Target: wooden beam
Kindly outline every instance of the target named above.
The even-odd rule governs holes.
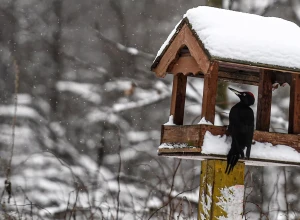
[[[201,153],[201,148],[177,148],[175,152],[174,149],[175,148],[162,148],[160,149],[159,149],[158,153],[161,154],[176,153],[188,154],[189,153]]]
[[[185,24],[184,29],[185,27],[185,32],[184,45],[186,45],[188,48],[191,54],[194,58],[202,72],[205,74],[208,72],[211,62],[207,51],[205,50],[203,45],[201,41],[198,40],[198,39],[191,30],[189,26]]]
[[[272,71],[262,69],[260,73],[260,79],[258,89],[257,108],[256,129],[256,130],[265,131],[269,131],[270,123],[271,110],[272,96]]]
[[[289,125],[288,132],[292,134],[300,134],[300,75],[298,74],[292,74],[290,88],[290,96],[289,115]]]
[[[212,123],[214,123],[215,113],[215,107],[217,91],[218,71],[219,66],[217,62],[212,62],[207,74],[204,74],[204,79],[203,96],[202,107],[202,111],[201,118],[205,117],[206,120]]]
[[[258,85],[259,83],[259,73],[257,72],[251,72],[235,70],[236,69],[221,68],[219,65],[218,78],[220,80],[251,85]],[[196,61],[193,56],[192,57],[189,53],[188,55],[180,56],[177,61],[176,61],[172,67],[172,69],[168,69],[167,71],[174,74],[181,73],[185,74],[183,75],[187,75],[194,74],[191,76],[197,76],[195,77],[203,78],[204,76]]]
[[[173,118],[174,124],[178,125],[182,125],[183,123],[184,116],[185,98],[186,92],[187,76],[186,76],[181,73],[178,74],[173,76],[173,80],[172,97],[171,102],[170,115],[173,115]]]
[[[259,83],[259,77],[256,77],[253,73],[253,75],[247,73],[239,72],[241,73],[237,72],[225,71],[219,70],[218,74],[218,78],[221,80],[229,82],[239,83],[244,84],[253,85],[257,86]]]
[[[167,152],[161,152],[159,148],[158,154],[159,156],[173,158],[187,160],[197,160],[201,161],[206,160],[222,160],[227,161],[227,156],[223,155],[212,155],[202,154],[199,152],[194,152],[188,153],[190,152],[185,152],[186,148],[185,148],[180,151],[182,152],[177,152],[173,150],[169,149],[171,151]],[[249,160],[247,159],[240,159],[239,162],[243,162],[247,166],[296,166],[300,167],[300,163],[287,161],[278,161],[274,160],[262,159],[250,158]]]
[[[226,65],[231,67],[232,68],[234,67],[239,70],[258,70],[262,68],[266,70],[284,72],[298,74],[300,74],[300,69],[291,68],[278,66],[274,66],[266,64],[258,63],[252,63],[245,61],[232,60],[218,57],[212,57],[211,60],[214,60],[219,62],[222,66]]]
[[[199,196],[198,219],[203,220],[207,220],[218,219],[222,216],[227,216],[227,213],[221,208],[220,203],[220,198],[222,198],[222,191],[226,189],[235,189],[232,191],[238,190],[244,192],[244,174],[245,164],[240,162],[235,166],[233,170],[229,175],[225,174],[226,161],[216,160],[206,160],[201,162],[200,188],[199,192]],[[223,206],[227,205],[234,206],[243,210],[243,196],[238,199],[242,202],[240,204],[234,203],[233,205],[233,201],[225,200]],[[232,216],[236,219],[240,216]],[[241,215],[238,212],[237,215]]]
[[[163,131],[163,135],[161,138],[161,142],[170,144],[175,143],[183,143],[187,144],[187,147],[179,148],[158,148],[158,155],[184,159],[204,160],[211,159],[215,159],[226,160],[226,155],[222,155],[206,154],[201,153],[201,148],[203,144],[204,136],[207,130],[214,135],[228,135],[227,131],[225,126],[201,125],[184,125],[180,126],[162,126]],[[300,153],[300,136],[295,134],[291,134],[273,133],[261,131],[254,131],[254,140],[260,142],[267,142],[273,145],[284,145],[289,146],[294,149]],[[278,166],[276,165],[295,166],[293,165],[299,166],[300,162],[282,161],[268,160],[270,159],[251,158],[250,156],[250,160],[245,160],[241,159],[241,162],[252,165],[259,164],[265,166]]]
[[[237,63],[229,62],[219,61],[219,65],[220,69],[225,68],[227,69],[238,70],[253,72],[257,72],[258,73],[260,72],[260,68],[256,66],[246,65]]]
[[[172,72],[173,74],[182,73],[185,75],[187,75],[191,73],[194,75],[195,75],[200,72],[201,72],[201,70],[198,65],[194,58],[195,57],[189,56],[181,56],[183,57],[179,57],[179,58],[172,67],[172,69],[168,70],[168,72]]]
[[[203,144],[203,138],[207,130],[214,135],[228,135],[226,126],[201,125],[184,125],[180,126],[162,126],[163,132],[163,137],[161,137],[161,143],[185,143],[191,146],[200,148]],[[284,145],[289,146],[293,148],[300,153],[300,135],[292,134],[275,133],[262,131],[254,131],[254,135],[253,140],[260,142],[267,142],[273,145]]]

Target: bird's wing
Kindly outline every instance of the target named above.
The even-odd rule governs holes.
[[[254,116],[253,111],[250,107],[246,107],[238,103],[230,109],[228,130],[231,135],[232,141],[231,148],[227,156],[227,162],[226,173],[229,174],[233,169],[237,162],[240,157],[244,157],[244,153],[243,151],[246,146],[247,148],[246,156],[248,157],[250,156],[250,152],[253,135],[254,125]]]

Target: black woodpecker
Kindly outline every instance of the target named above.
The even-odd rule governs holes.
[[[247,146],[246,154],[246,158],[249,160],[254,130],[254,115],[253,111],[249,106],[253,105],[255,101],[254,95],[250,92],[240,92],[229,87],[228,88],[232,91],[240,98],[240,102],[233,106],[230,111],[229,116],[229,122],[228,131],[232,138],[231,148],[227,156],[227,165],[225,173],[228,174],[232,171],[234,167],[237,163],[240,158],[244,158],[244,150]]]

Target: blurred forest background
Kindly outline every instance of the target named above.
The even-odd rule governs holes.
[[[201,5],[208,5],[268,16],[280,17],[300,24],[300,0],[292,0],[161,0],[0,0],[0,121],[0,190],[1,196],[0,219],[197,219],[197,211],[200,161],[159,158],[157,154],[160,138],[160,126],[168,121],[172,78],[158,79],[150,70],[150,66],[163,42],[188,9]],[[250,192],[246,197],[247,219],[300,219],[300,169],[296,167],[247,167],[247,186]],[[289,101],[289,85],[274,91],[271,124],[271,131],[287,132],[287,117]],[[185,119],[185,124],[199,123],[201,111],[202,80],[194,79],[188,83]],[[220,92],[216,116],[216,124],[228,124],[228,111],[236,100]],[[15,77],[19,73],[16,118],[14,124],[15,100]],[[11,197],[5,189],[4,181],[11,180],[12,190]],[[256,95],[257,87],[246,87]],[[241,85],[231,85],[245,90]]]

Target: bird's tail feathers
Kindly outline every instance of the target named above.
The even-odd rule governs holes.
[[[227,164],[225,172],[226,174],[230,174],[230,173],[233,169],[234,167],[237,163],[240,158],[240,156],[239,152],[234,152],[231,150],[230,150],[227,156]]]

